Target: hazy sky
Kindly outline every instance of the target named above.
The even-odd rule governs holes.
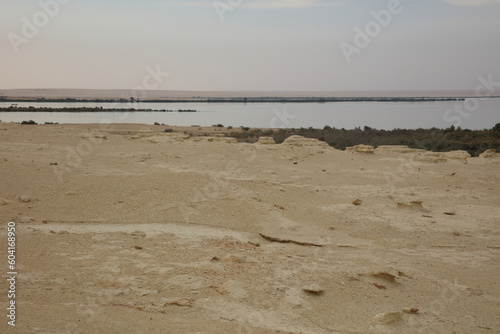
[[[43,0],[39,1],[17,0],[0,0],[1,37],[0,42],[0,89],[17,88],[81,88],[130,89],[141,84],[148,73],[145,67],[158,68],[163,72],[158,89],[177,90],[291,90],[309,91],[474,89],[478,83],[477,77],[491,75],[500,82],[500,0],[267,0]],[[370,41],[355,35],[365,34],[367,26]],[[373,11],[381,14],[377,23]]]

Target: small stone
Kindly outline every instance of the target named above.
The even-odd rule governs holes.
[[[58,234],[62,235],[65,234],[69,234],[69,232],[65,230],[61,230],[63,231],[59,231]]]
[[[449,211],[445,211],[444,214],[447,215],[452,215],[450,216],[456,215],[456,212],[453,210],[447,210]]]
[[[459,236],[462,234],[460,232],[456,231],[454,231],[453,234],[455,236]]]
[[[28,196],[23,195],[18,198],[20,202],[27,203],[31,201],[30,197]]]
[[[402,311],[403,313],[412,314],[416,314],[420,311],[419,310],[418,308],[403,308]]]
[[[77,192],[73,191],[69,191],[64,194],[67,196],[73,196],[77,195]]]
[[[313,284],[309,285],[302,287],[302,291],[312,294],[314,294],[318,295],[323,293],[324,292],[324,288],[323,288],[317,284]]]
[[[138,250],[142,250],[144,248],[140,246],[134,246],[134,249]]]
[[[351,203],[356,206],[358,206],[362,204],[363,202],[362,200],[358,199],[355,200]]]

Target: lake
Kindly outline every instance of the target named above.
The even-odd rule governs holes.
[[[124,109],[124,112],[84,112],[80,113],[62,112],[0,112],[0,119],[4,122],[20,122],[24,120],[33,120],[38,123],[50,122],[67,123],[135,123],[152,124],[156,122],[174,126],[188,126],[192,125],[209,126],[216,124],[236,127],[241,126],[265,128],[294,128],[307,127],[322,128],[327,125],[332,127],[349,129],[367,126],[374,128],[390,130],[396,128],[447,128],[451,126],[473,129],[491,129],[496,123],[500,123],[500,98],[483,98],[474,100],[458,101],[414,102],[343,102],[321,103],[139,103],[133,106],[137,109],[172,110],[191,109],[200,111],[195,113],[163,112],[154,111],[146,112],[129,112],[125,110],[131,107],[126,103],[62,103],[18,102],[18,107],[51,107],[56,108],[71,107],[96,107]],[[10,107],[12,102],[1,102],[0,107]]]

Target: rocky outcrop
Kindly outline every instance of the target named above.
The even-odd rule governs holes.
[[[496,153],[496,150],[494,149],[488,149],[483,153],[478,156],[481,158],[500,158],[500,153]]]
[[[274,145],[275,143],[275,142],[274,138],[270,137],[259,137],[257,144],[268,145]]]
[[[353,147],[348,147],[347,146],[346,151],[351,152],[363,153],[368,154],[372,154],[376,151],[375,150],[373,146],[365,145],[361,144]]]
[[[302,147],[314,147],[327,148],[330,146],[325,142],[323,142],[316,139],[303,137],[303,136],[294,135],[289,137],[283,142],[283,145],[289,146]]]
[[[415,156],[416,161],[436,163],[451,161],[459,161],[467,164],[467,159],[471,158],[471,155],[467,151],[463,151],[459,150],[460,151],[442,152],[428,152],[428,151],[420,153]]]
[[[201,136],[196,137],[192,137],[191,140],[197,142],[203,142],[203,141],[208,142],[212,142],[231,143],[236,143],[238,142],[236,138],[230,137],[225,137],[224,135],[220,136],[221,135],[216,135],[215,137]]]
[[[378,146],[375,150],[375,153],[385,152],[389,152],[401,154],[403,154],[424,152],[426,151],[422,149],[414,149],[404,145],[380,145],[382,146]]]

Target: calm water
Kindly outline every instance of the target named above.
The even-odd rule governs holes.
[[[242,126],[266,128],[292,128],[309,127],[322,128],[327,125],[338,128],[351,129],[358,126],[368,126],[379,129],[409,128],[446,128],[452,125],[472,129],[489,129],[500,122],[500,99],[479,99],[477,104],[466,104],[462,101],[412,103],[360,102],[336,103],[250,103],[246,104],[228,103],[138,103],[136,109],[166,109],[170,110],[189,109],[199,110],[197,113],[159,112],[120,112],[52,113],[33,112],[11,113],[0,112],[0,120],[7,122],[20,122],[24,120],[33,120],[39,123],[49,122],[68,123],[99,123],[103,122],[122,123],[137,123],[152,124],[156,122],[171,125],[186,126],[195,125],[208,126],[219,123],[228,126]],[[92,107],[115,108],[126,109],[130,107],[126,104],[110,103],[18,103],[19,107]],[[1,102],[0,107],[9,107],[11,103]]]

